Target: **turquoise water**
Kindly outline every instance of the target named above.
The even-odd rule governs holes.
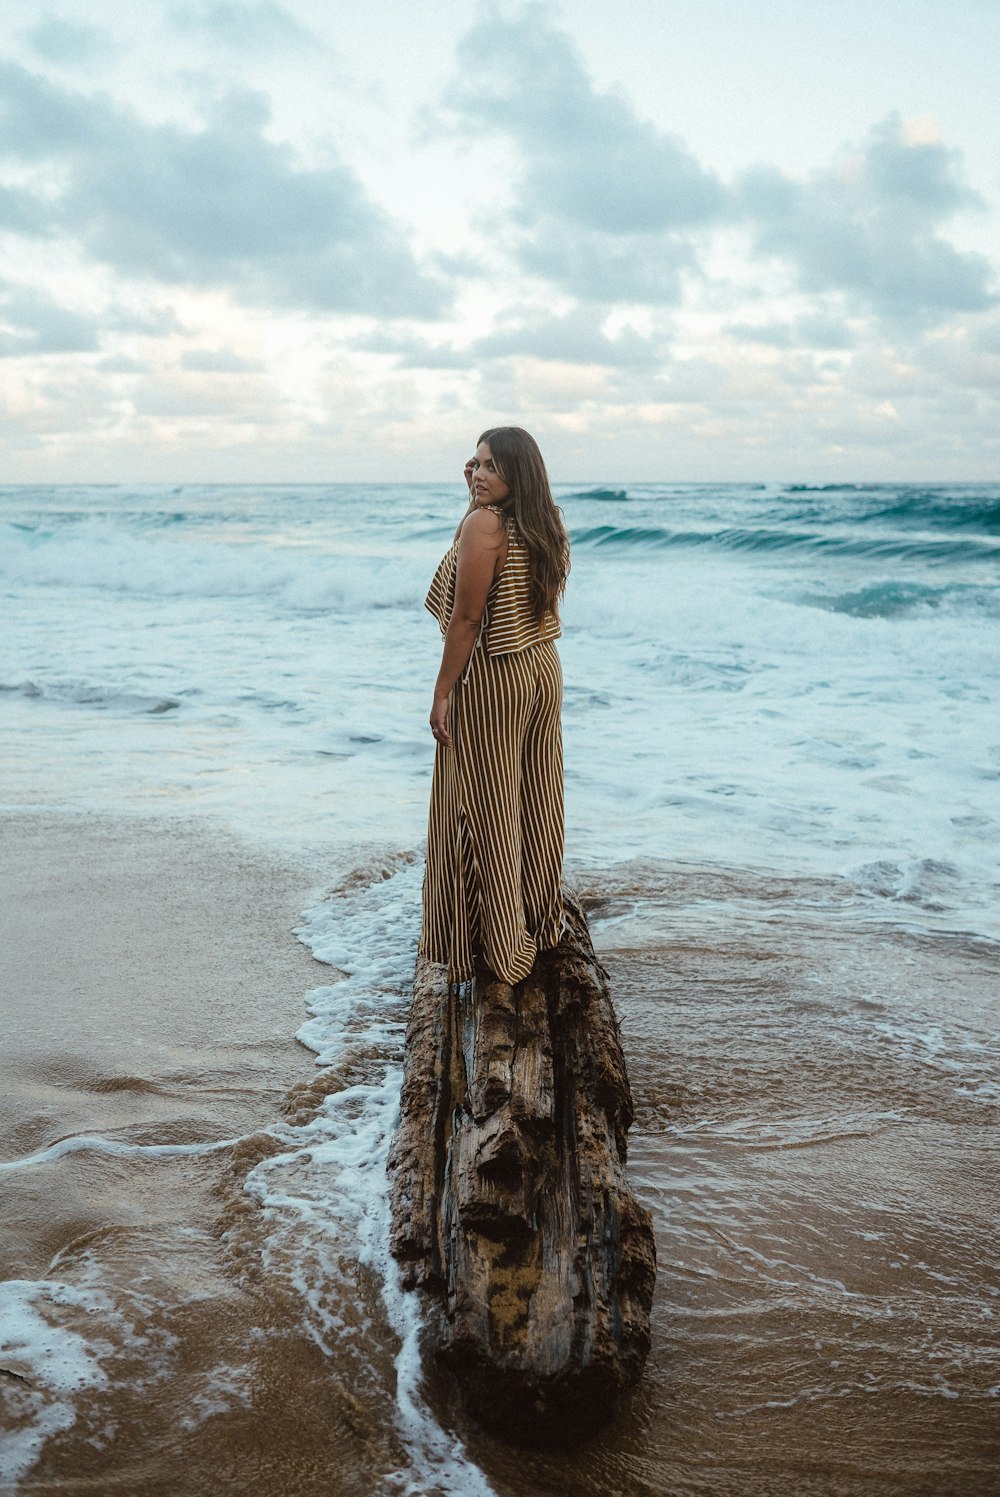
[[[998,870],[1000,544],[997,490],[986,487],[648,485],[559,489],[575,551],[565,610],[568,858],[605,863],[639,855],[826,873],[908,913],[995,935]],[[423,833],[431,761],[426,700],[438,659],[437,629],[420,607],[428,578],[463,508],[458,486],[8,488],[0,492],[0,577],[6,616],[0,659],[5,799],[105,806],[158,803],[222,817],[243,832],[324,851],[374,844],[416,849]]]

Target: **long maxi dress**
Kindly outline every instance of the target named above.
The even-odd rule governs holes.
[[[530,611],[529,553],[511,518],[502,516],[508,532],[507,562],[490,589],[479,635],[468,664],[450,694],[449,725],[454,747],[436,746],[429,816],[420,951],[431,961],[447,964],[449,981],[460,982],[473,977],[475,956],[511,985],[530,974],[537,952],[558,945],[563,925],[561,882],[564,839],[563,766],[561,723],[562,669],[554,641],[561,633],[557,615],[548,612],[539,623]],[[445,635],[454,605],[458,549],[457,538],[437,568],[425,602]]]

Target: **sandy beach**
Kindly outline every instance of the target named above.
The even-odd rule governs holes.
[[[263,1497],[465,1491],[449,1478],[407,1478],[407,1436],[394,1405],[399,1338],[388,1323],[366,1244],[313,1214],[347,1179],[309,1122],[350,1096],[372,1060],[365,1048],[322,1070],[294,1036],[307,992],[336,976],[291,934],[300,910],[324,892],[313,868],[288,866],[210,825],[36,811],[4,816],[5,865],[13,874],[2,927],[9,1040],[3,1062],[5,1346],[0,1387],[9,1427],[6,1464],[25,1473],[3,1492],[116,1492],[186,1497],[254,1490]],[[599,949],[609,967],[637,1104],[629,1169],[654,1216],[660,1268],[647,1373],[612,1425],[577,1453],[520,1452],[469,1423],[453,1385],[426,1366],[423,1396],[480,1468],[466,1468],[502,1497],[681,1493],[933,1497],[994,1493],[998,1451],[992,1230],[987,1199],[994,1109],[984,1049],[994,956],[978,942],[918,936],[859,920],[855,902],[807,879],[781,882],[638,864],[583,882]],[[275,1162],[289,1123],[303,1130],[263,1209],[247,1173]],[[369,897],[360,881],[343,899],[335,926]],[[389,875],[371,887],[411,918]],[[901,1007],[926,1017],[926,1030],[896,1024]]]
[[[5,1302],[0,1388],[7,1463],[29,1466],[40,1445],[29,1429],[49,1434],[39,1461],[21,1483],[0,1490],[194,1494],[253,1489],[271,1493],[325,1493],[358,1482],[370,1440],[384,1446],[307,1332],[286,1287],[262,1268],[259,1209],[241,1190],[246,1170],[276,1144],[260,1131],[311,1101],[316,1057],[292,1037],[305,1016],[303,994],[330,975],[290,933],[300,911],[317,892],[316,870],[284,865],[221,830],[177,819],[29,811],[5,813],[0,821],[5,892],[0,910],[4,1027],[0,1080],[0,1159],[29,1162],[3,1172],[2,1279],[52,1282],[51,1316],[15,1315],[17,1293]],[[100,1373],[88,1380],[77,1365],[76,1334],[91,1332],[97,1318]]]

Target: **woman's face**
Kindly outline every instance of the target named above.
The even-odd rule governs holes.
[[[472,480],[472,492],[473,502],[478,506],[493,504],[500,505],[509,497],[509,488],[499,475],[488,443],[482,442],[477,449]]]

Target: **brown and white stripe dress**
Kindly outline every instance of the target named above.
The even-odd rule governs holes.
[[[476,954],[500,977],[513,984],[529,975],[537,952],[559,944],[564,910],[560,891],[564,838],[563,771],[561,724],[562,670],[554,642],[561,632],[557,615],[548,612],[539,624],[531,612],[529,554],[511,519],[503,516],[508,535],[507,561],[490,589],[479,637],[464,673],[451,692],[448,722],[454,747],[436,746],[429,819],[420,950],[431,961],[447,964],[451,982],[471,979]],[[425,602],[445,634],[454,604],[458,548],[457,538],[437,568]]]

